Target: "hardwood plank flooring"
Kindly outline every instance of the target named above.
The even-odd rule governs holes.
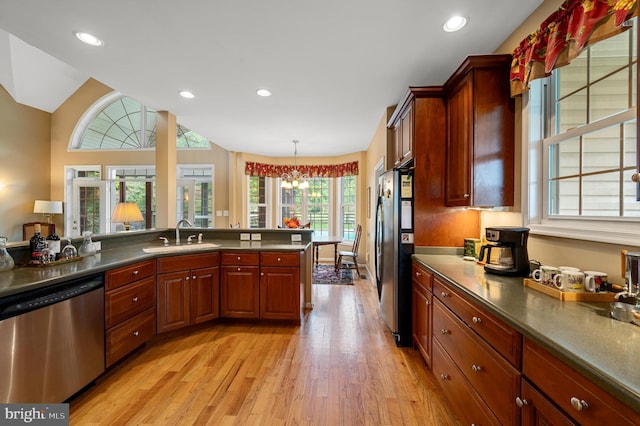
[[[376,289],[368,279],[357,279],[354,285],[313,285],[314,309],[308,312],[302,325],[239,323],[212,323],[159,336],[98,379],[95,384],[70,402],[70,425],[407,425],[458,425],[449,405],[417,352],[411,348],[398,348],[378,314]]]

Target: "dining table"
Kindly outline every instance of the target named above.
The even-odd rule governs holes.
[[[323,245],[334,245],[334,265],[338,264],[337,263],[338,251],[338,246],[342,241],[342,236],[334,235],[327,236],[313,236],[312,241],[314,253],[315,264],[316,268],[319,264],[319,247]]]

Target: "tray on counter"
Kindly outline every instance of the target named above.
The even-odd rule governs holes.
[[[30,267],[40,267],[40,268],[56,266],[60,265],[74,262],[82,260],[84,258],[81,256],[76,256],[70,258],[62,259],[50,262],[44,264],[37,262],[33,261],[29,261],[25,266]]]
[[[563,301],[583,301],[606,302],[616,301],[614,292],[601,292],[597,293],[591,292],[566,292],[540,283],[530,278],[524,278],[524,286],[527,287],[532,288],[543,293]]]

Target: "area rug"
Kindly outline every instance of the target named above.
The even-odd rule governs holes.
[[[313,271],[312,284],[325,284],[348,285],[353,285],[352,270],[347,268],[342,268],[336,272],[333,265],[322,265],[313,266]]]

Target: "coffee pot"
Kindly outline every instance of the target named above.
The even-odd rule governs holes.
[[[485,272],[499,275],[514,276],[528,276],[530,270],[527,249],[527,244],[529,229],[520,227],[491,227],[486,229],[485,234],[486,240],[491,244],[486,244],[481,247],[478,261],[485,262]]]

